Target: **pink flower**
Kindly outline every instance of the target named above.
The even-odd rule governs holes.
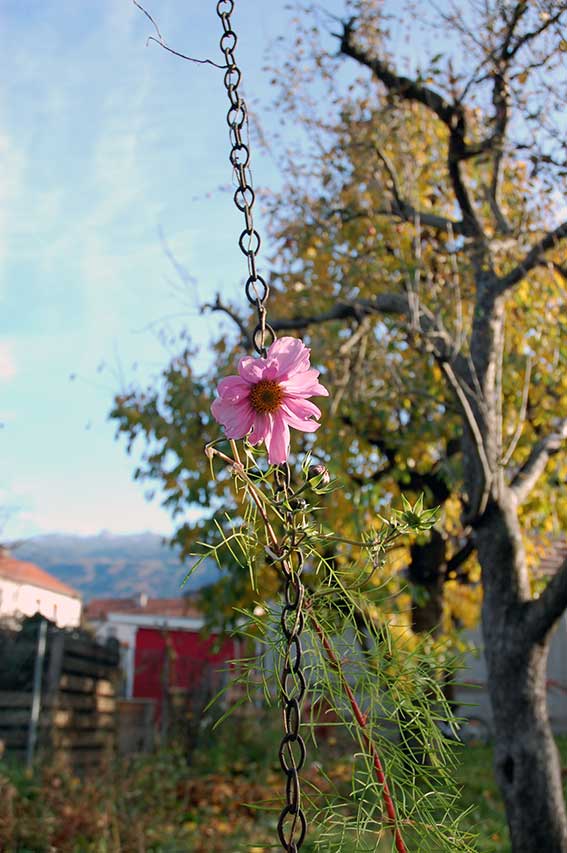
[[[321,417],[320,409],[307,399],[313,395],[328,396],[328,392],[318,381],[319,372],[310,367],[310,350],[298,339],[283,336],[269,347],[266,358],[243,357],[238,364],[238,376],[231,376],[221,380],[217,389],[219,396],[212,404],[211,411],[216,420],[224,426],[226,435],[229,439],[240,439],[247,435],[250,443],[256,445],[264,440],[268,453],[269,464],[281,464],[287,460],[290,447],[289,426],[304,432],[315,432],[321,425],[311,418]]]

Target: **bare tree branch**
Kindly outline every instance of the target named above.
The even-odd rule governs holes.
[[[500,235],[507,236],[512,235],[512,229],[505,216],[500,205],[499,200],[500,168],[503,156],[500,150],[494,158],[493,171],[490,187],[487,187],[486,194],[489,205],[495,221],[497,231]]]
[[[542,642],[567,607],[567,559],[565,559],[559,569],[538,598],[531,601],[526,605],[527,612],[526,628],[534,642]]]
[[[450,235],[455,233],[465,235],[466,229],[464,222],[460,222],[429,212],[418,210],[402,197],[398,179],[392,164],[387,156],[376,144],[374,149],[377,156],[383,165],[390,179],[394,200],[391,207],[391,214],[407,222],[414,222],[418,220],[424,225],[444,232]]]
[[[473,536],[469,534],[469,537],[463,546],[448,560],[446,570],[447,578],[450,579],[450,573],[457,573],[457,579],[464,581],[467,577],[467,573],[459,571],[462,565],[475,550],[476,547]]]
[[[407,331],[410,336],[416,333],[420,335],[428,349],[440,364],[450,364],[453,378],[470,400],[474,400],[476,406],[480,406],[481,399],[474,387],[477,385],[469,359],[461,353],[450,333],[445,328],[440,319],[422,304],[413,305],[408,294],[399,294],[387,293],[378,295],[373,299],[361,299],[350,302],[337,302],[331,309],[315,314],[303,314],[299,317],[275,319],[270,322],[275,331],[301,331],[311,326],[339,320],[354,319],[359,323],[365,315],[378,314],[403,316],[409,323]],[[451,381],[449,386],[454,390]]]
[[[303,314],[298,317],[277,319],[272,321],[271,324],[275,331],[303,330],[313,325],[318,325],[336,320],[353,319],[360,320],[365,314],[379,313],[405,315],[409,310],[407,297],[396,294],[380,294],[372,300],[358,300],[354,302],[337,302],[331,309],[315,314]]]
[[[567,266],[554,262],[553,261],[551,265],[555,271],[567,282]]]
[[[448,169],[456,199],[462,212],[464,233],[473,236],[482,236],[482,229],[473,207],[461,173],[460,162],[479,153],[476,146],[469,148],[465,142],[466,132],[466,121],[464,108],[459,103],[451,103],[433,89],[417,80],[399,74],[378,57],[369,55],[365,50],[355,44],[354,35],[355,18],[343,23],[343,31],[340,37],[340,52],[369,69],[385,85],[389,92],[397,95],[400,99],[420,103],[433,112],[445,125],[449,129]]]
[[[567,436],[567,417],[560,422],[557,431],[549,434],[536,443],[526,461],[514,477],[510,485],[519,505],[524,501],[543,473],[550,458],[560,450]]]
[[[481,426],[468,396],[463,387],[462,383],[454,372],[450,363],[446,361],[441,362],[441,367],[461,406],[465,422],[468,426],[475,446],[481,473],[478,479],[476,494],[469,496],[469,505],[466,515],[467,523],[471,523],[474,518],[481,516],[486,508],[492,483],[493,476],[485,445]]]
[[[174,55],[187,61],[199,64],[207,64],[222,70],[228,67],[225,65],[221,65],[209,59],[200,59],[188,56],[177,51],[171,48],[166,44],[157,24],[151,14],[136,0],[132,0],[133,5],[137,7],[149,20],[153,26],[157,34],[157,38],[153,36],[148,37],[147,44],[151,41],[155,42],[161,47]]]
[[[502,459],[501,463],[504,468],[507,465],[511,458],[521,437],[526,417],[529,393],[532,365],[532,360],[530,355],[528,355],[526,365],[520,410],[518,416],[518,422],[509,446]]]
[[[412,321],[415,313],[406,294],[387,293],[378,295],[373,299],[361,299],[350,302],[337,302],[331,309],[315,314],[303,314],[297,317],[276,319],[270,322],[275,331],[303,330],[311,326],[339,320],[352,319],[359,321],[365,316],[371,314],[401,315]],[[467,360],[459,353],[451,336],[432,312],[420,304],[418,308],[418,326],[417,331],[425,337],[435,357],[443,361],[450,361],[462,381],[468,383],[470,379]]]
[[[523,260],[510,272],[506,275],[495,279],[495,293],[501,294],[523,280],[528,273],[541,263],[542,257],[546,251],[556,247],[563,239],[567,237],[567,220],[546,234],[541,240],[537,242],[525,256]]]
[[[481,471],[482,484],[478,495],[472,496],[468,516],[475,517],[484,511],[492,481],[492,473],[484,442],[480,400],[474,400],[473,382],[467,360],[457,351],[454,341],[435,316],[421,305],[417,305],[417,330],[412,326],[410,333],[417,331],[423,338],[427,347],[438,362],[458,403],[474,442]],[[327,322],[351,318],[359,320],[367,314],[377,313],[402,315],[409,321],[415,323],[416,317],[408,295],[390,294],[381,294],[372,300],[361,300],[351,303],[338,303],[328,311],[313,315],[306,315],[296,318],[272,321],[272,326],[276,331],[301,329]]]
[[[561,17],[567,12],[567,3],[562,2],[558,5],[557,10],[554,14],[547,17],[543,17],[543,23],[538,27],[533,30],[523,34],[516,41],[509,49],[507,55],[513,57],[527,44],[535,40],[540,35],[551,27],[560,22]],[[517,5],[522,5],[527,9],[528,4],[524,2]]]
[[[353,39],[356,19],[352,18],[348,21],[343,22],[343,31],[339,37],[341,42],[340,47],[341,53],[354,59],[360,64],[369,68],[388,90],[398,95],[401,99],[418,102],[434,112],[444,124],[450,128],[454,120],[455,107],[441,95],[426,85],[403,75],[399,75],[384,62],[376,57],[371,57],[362,49],[356,46]]]
[[[492,76],[493,83],[492,100],[494,109],[493,132],[478,145],[478,153],[485,151],[492,152],[492,177],[489,189],[487,193],[489,202],[498,230],[502,234],[508,234],[512,231],[503,214],[498,201],[498,194],[500,179],[500,171],[503,158],[503,149],[505,136],[509,121],[510,93],[509,83],[510,47],[515,31],[522,18],[528,10],[527,4],[520,0],[513,9],[506,33],[497,54],[491,54],[490,59],[495,67]]]
[[[207,310],[214,312],[221,312],[226,314],[237,326],[240,332],[242,345],[247,350],[252,349],[252,340],[244,321],[231,306],[225,304],[221,299],[220,294],[217,295],[214,303],[206,303],[201,306],[201,314]]]

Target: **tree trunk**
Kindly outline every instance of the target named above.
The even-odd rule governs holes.
[[[495,753],[494,757],[496,778],[503,794],[511,837],[513,853],[565,853],[567,849],[567,827],[558,754],[548,721],[546,693],[547,642],[521,654],[513,652],[496,660],[491,656],[488,681],[489,692],[494,714]],[[518,631],[511,631],[509,636],[521,645],[521,625]]]
[[[483,632],[487,671],[487,683],[494,719],[494,754],[496,778],[503,795],[514,853],[567,853],[567,822],[558,753],[549,725],[546,690],[546,673],[549,639],[539,643],[533,642],[527,631],[525,615],[529,594],[525,562],[515,507],[511,502],[490,505],[477,533],[477,543],[484,581]]]
[[[446,543],[442,536],[437,530],[433,529],[427,542],[423,544],[413,543],[411,547],[411,561],[407,571],[410,582],[421,588],[424,594],[424,601],[412,601],[412,628],[417,633],[423,633],[427,632],[435,635],[439,633],[442,626],[444,585],[446,569]]]
[[[433,529],[427,542],[423,543],[413,542],[410,551],[411,560],[408,569],[408,576],[411,583],[420,588],[422,593],[417,601],[412,599],[412,629],[416,634],[427,633],[437,637],[442,628],[443,604],[443,592],[446,569],[446,543],[439,531]],[[425,747],[412,715],[400,710],[398,716],[401,744],[412,763],[422,765],[432,764],[429,753]]]

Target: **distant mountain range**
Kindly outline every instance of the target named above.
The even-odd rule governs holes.
[[[175,551],[166,544],[160,535],[148,532],[128,535],[115,535],[104,532],[95,536],[79,536],[63,534],[54,534],[37,536],[13,548],[13,556],[19,559],[31,561],[82,593],[85,601],[100,597],[128,597],[145,592],[151,597],[173,597],[188,591],[193,591],[218,579],[219,571],[213,560],[201,565],[182,590],[181,585],[188,568],[182,565]]]

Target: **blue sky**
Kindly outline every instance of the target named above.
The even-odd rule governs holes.
[[[132,377],[147,380],[166,362],[167,353],[157,336],[158,327],[188,325],[193,336],[205,341],[218,319],[198,317],[195,306],[209,291],[235,292],[245,270],[235,244],[240,221],[222,187],[231,184],[222,72],[181,61],[145,41],[151,30],[148,20],[126,0],[5,0],[0,11],[0,64],[4,83],[0,101],[0,155],[3,176],[0,197],[0,508],[7,517],[1,536],[6,539],[54,531],[93,533],[103,529],[123,532],[150,529],[168,534],[173,529],[168,515],[154,502],[144,500],[144,487],[131,481],[133,465],[106,418],[114,393]],[[243,69],[246,96],[269,101],[268,76],[262,71],[264,45],[290,28],[284,2],[242,1],[233,18],[239,32],[238,59]],[[218,58],[219,25],[213,1],[147,0],[169,45],[194,56]],[[195,293],[182,294],[160,240],[160,228],[174,254],[196,280]],[[272,162],[256,151],[252,159],[256,183],[271,187],[280,179]]]
[[[242,224],[225,189],[231,182],[222,73],[210,67],[186,63],[145,42],[152,30],[149,21],[127,0],[4,0],[0,10],[0,69],[4,83],[0,99],[0,421],[0,537],[7,539],[57,531],[89,534],[104,529],[121,533],[149,529],[167,534],[173,530],[170,519],[157,500],[146,502],[143,485],[131,481],[134,464],[106,418],[114,394],[135,377],[144,385],[166,362],[169,354],[157,336],[158,329],[188,327],[193,338],[205,344],[219,318],[198,316],[197,303],[218,290],[230,297],[244,277],[243,260],[235,245]],[[277,36],[294,37],[286,0],[241,0],[234,15],[245,94],[260,112],[268,135],[273,117],[264,110],[271,96],[264,51]],[[169,45],[185,53],[219,60],[219,26],[214,1],[146,0]],[[256,186],[275,188],[281,179],[273,160],[254,149],[252,163]],[[183,293],[165,253],[162,238],[195,282]],[[330,0],[324,8],[341,13],[343,0]]]

